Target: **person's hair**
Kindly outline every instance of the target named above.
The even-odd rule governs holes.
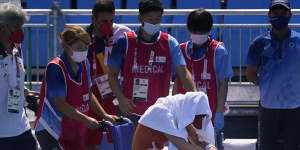
[[[25,12],[19,7],[13,4],[9,3],[4,3],[0,5],[0,24],[10,24],[16,21],[19,23],[25,24],[23,23],[29,19],[29,18]]]
[[[164,7],[161,1],[162,0],[141,0],[139,3],[139,13],[140,15],[144,15],[146,13],[154,11],[158,11],[162,13],[160,14],[163,14]]]
[[[88,33],[81,27],[77,25],[73,25],[66,27],[60,35],[60,41],[64,44],[71,45],[78,41],[79,40],[86,44],[87,45],[89,45],[91,41],[91,39]]]
[[[190,32],[196,32],[205,33],[210,32],[211,29],[213,25],[213,18],[211,14],[209,12],[202,8],[195,10],[191,12],[188,16],[187,21],[187,27]]]
[[[106,12],[113,13],[115,12],[115,9],[114,2],[109,0],[97,0],[93,6],[92,12],[93,16],[97,17],[98,13],[102,12]]]

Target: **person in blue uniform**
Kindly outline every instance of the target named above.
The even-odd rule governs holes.
[[[260,87],[260,108],[259,119],[260,123],[259,132],[259,146],[260,150],[295,150],[300,148],[299,136],[300,134],[300,91],[300,82],[299,78],[300,74],[300,34],[288,27],[289,20],[291,19],[292,15],[290,4],[287,0],[272,0],[268,14],[271,25],[271,29],[267,32],[257,37],[252,43],[250,47],[247,59],[247,79]]]

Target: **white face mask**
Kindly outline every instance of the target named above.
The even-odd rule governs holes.
[[[191,36],[190,36],[193,43],[198,44],[196,45],[201,45],[207,41],[208,39],[208,34],[191,34]]]
[[[144,21],[144,25],[143,28],[146,33],[150,35],[152,35],[159,31],[160,29],[160,24],[152,24],[145,22]]]
[[[73,51],[72,49],[70,50],[74,53],[72,54],[74,55],[70,56],[73,61],[77,63],[79,63],[83,61],[87,58],[87,55],[88,51],[87,50],[83,51]]]

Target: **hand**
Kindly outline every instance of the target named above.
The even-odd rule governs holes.
[[[89,117],[87,117],[84,123],[87,127],[87,128],[92,129],[96,129],[100,127],[100,126],[97,120],[93,118]]]
[[[217,150],[217,148],[213,146],[211,147],[209,147],[208,150]]]
[[[126,116],[131,115],[133,111],[134,107],[136,107],[136,106],[133,102],[133,101],[127,98],[122,98],[124,99],[120,99],[119,102],[119,107],[123,115],[124,114]]]
[[[214,127],[216,132],[218,132],[222,129],[224,128],[224,117],[223,113],[217,113],[215,114],[214,123]]]
[[[114,124],[117,125],[115,124],[119,124],[115,121],[120,117],[113,115],[105,114],[103,119],[107,121],[109,121]]]
[[[41,93],[34,91],[33,91],[27,88],[24,88],[24,96],[26,97],[28,95],[35,95],[37,96]]]

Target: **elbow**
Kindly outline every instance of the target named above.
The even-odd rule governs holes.
[[[248,81],[253,83],[257,85],[259,81],[258,80],[258,74],[254,72],[251,72],[247,71],[246,78]]]

